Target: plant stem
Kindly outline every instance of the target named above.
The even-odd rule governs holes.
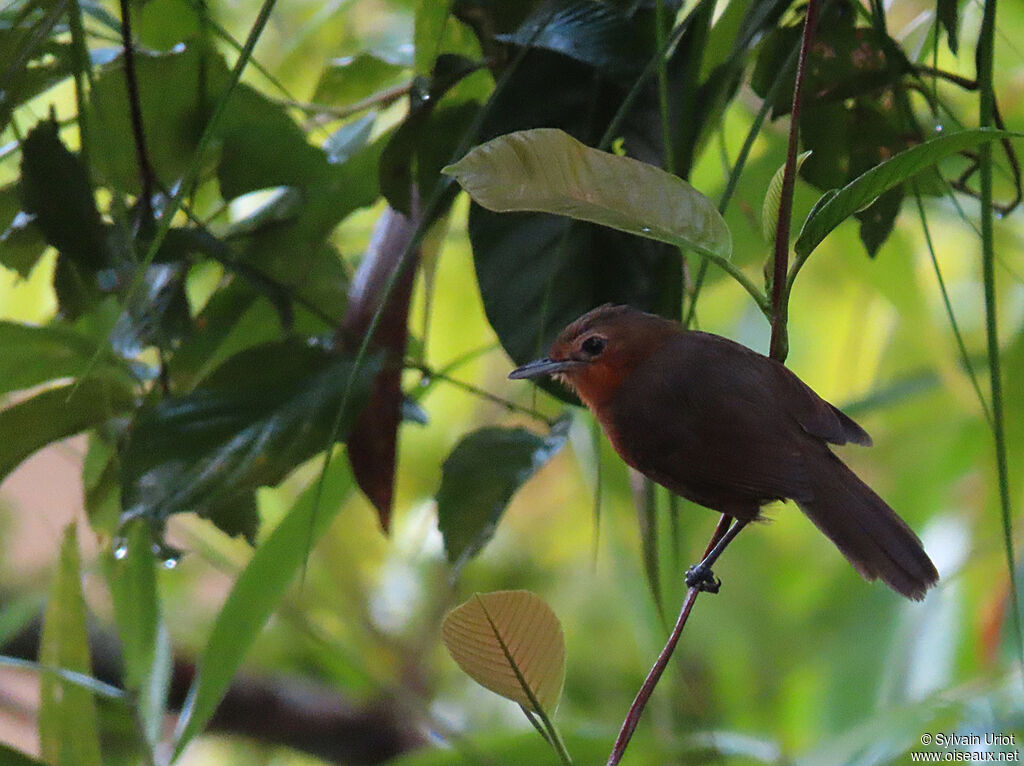
[[[817,22],[820,0],[809,0],[803,30],[794,88],[786,163],[784,172],[775,239],[771,304],[771,332],[770,356],[783,363],[788,353],[788,335],[787,331],[788,305],[787,275],[790,245],[789,241],[799,142],[799,123],[801,114],[803,82],[806,70],[806,63]]]
[[[1019,661],[1024,662],[1024,642],[1016,577],[1016,568],[1012,529],[1012,514],[1005,431],[994,267],[995,257],[994,246],[992,190],[993,175],[991,146],[986,143],[980,147],[978,156],[981,209],[981,236],[987,341],[994,437],[1003,535],[1008,571],[1009,594],[1015,639]],[[976,56],[979,91],[979,127],[991,127],[995,118],[995,102],[993,84],[996,0],[985,0]]]
[[[153,196],[156,185],[156,178],[149,159],[142,116],[135,62],[134,46],[132,39],[130,0],[120,0],[121,26],[125,79],[140,182],[140,195],[139,199],[141,219],[146,224],[152,223],[154,211],[152,205]]]
[[[405,364],[407,369],[414,369],[418,371],[427,379],[433,379],[440,380],[480,398],[501,406],[510,412],[514,412],[528,416],[544,423],[550,427],[555,423],[556,419],[548,418],[539,411],[520,405],[465,382],[451,377],[422,363],[410,361]]]
[[[672,655],[684,629],[697,597],[701,591],[698,587],[690,587],[675,625],[665,645],[651,669],[634,700],[624,721],[607,762],[607,766],[617,766],[621,760],[649,699],[662,675]],[[724,537],[729,528],[732,518],[723,514],[701,559],[705,558],[720,540]]]

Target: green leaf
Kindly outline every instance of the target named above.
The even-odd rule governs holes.
[[[39,737],[43,757],[50,766],[102,766],[99,742],[95,702],[90,692],[48,673],[40,679]],[[87,675],[91,672],[86,624],[86,613],[80,579],[80,561],[75,525],[71,524],[65,530],[58,567],[46,612],[40,650],[40,662],[44,665]]]
[[[198,665],[198,671],[191,687],[176,729],[174,757],[180,754],[193,738],[205,728],[227,690],[234,675],[257,636],[284,595],[287,587],[305,561],[310,549],[329,527],[341,506],[343,498],[351,492],[352,482],[342,461],[334,460],[327,472],[322,493],[315,481],[255,552],[246,567],[239,576],[218,615]]]
[[[313,101],[320,104],[346,106],[365,99],[376,92],[396,83],[407,70],[403,65],[388,60],[372,53],[361,52],[353,56],[334,60],[324,69],[314,92]]]
[[[15,270],[23,278],[27,278],[45,250],[46,242],[37,226],[33,225],[31,216],[24,212],[16,183],[0,188],[0,264]]]
[[[443,641],[450,654],[463,671],[484,687],[537,713],[551,713],[557,707],[565,677],[565,645],[559,620],[547,604],[533,593],[522,589],[478,594],[447,614],[442,625]]]
[[[25,212],[35,216],[34,223],[42,232],[48,242],[79,267],[94,271],[110,264],[104,226],[95,202],[87,171],[79,157],[68,150],[60,139],[58,123],[44,119],[33,128],[22,143],[21,175],[19,189]]]
[[[451,11],[452,0],[421,0],[417,4],[414,20],[414,70],[417,75],[426,76],[431,72],[439,52],[444,33]]]
[[[498,34],[495,39],[515,45],[546,49],[574,59],[612,76],[635,79],[654,46],[653,26],[649,18],[646,24],[634,22],[634,14],[643,18],[650,8],[635,8],[629,13],[612,5],[584,0],[571,0],[563,3],[553,12],[550,4],[539,5],[533,15],[512,34]],[[678,4],[666,1],[666,7]]]
[[[958,51],[958,9],[959,4],[958,0],[936,0],[936,16],[947,32],[947,39],[949,47],[952,53],[956,55]]]
[[[503,135],[471,150],[462,160],[444,170],[455,178],[478,204],[495,212],[534,211],[569,216],[723,259],[731,257],[731,234],[713,203],[683,180],[641,161],[591,149],[559,129],[540,128]]]
[[[230,358],[189,395],[166,399],[138,414],[122,457],[122,474],[124,521],[140,515],[161,526],[171,514],[193,510],[211,520],[229,534],[243,534],[252,542],[258,523],[252,495],[257,487],[278,484],[290,471],[326,447],[331,424],[352,376],[352,359],[330,354],[300,338],[249,348]],[[354,380],[338,439],[343,440],[364,402],[379,362],[364,363]]]
[[[105,558],[107,580],[113,600],[114,612],[120,635],[125,669],[125,687],[135,694],[137,710],[143,723],[148,744],[153,747],[159,739],[170,676],[171,666],[157,588],[156,571],[157,562],[152,549],[152,532],[147,524],[138,520],[128,525],[125,536],[115,544],[114,551]]]
[[[5,744],[0,743],[0,766],[47,766],[41,761],[39,761]]]
[[[42,327],[0,320],[0,348],[4,349],[0,357],[0,394],[32,387],[58,378],[73,377],[82,371],[96,353],[96,339],[60,323]],[[111,354],[104,354],[93,369],[111,377],[119,378],[125,386],[132,383],[127,367]]]
[[[438,523],[443,536],[448,560],[458,569],[480,550],[491,537],[508,503],[515,492],[561,448],[567,439],[570,420],[565,418],[554,425],[547,437],[541,437],[521,428],[486,427],[473,432],[463,438],[450,454],[443,465],[441,485],[437,493]]]
[[[818,246],[825,237],[846,218],[864,208],[881,194],[952,155],[990,141],[1013,137],[1022,137],[1024,134],[987,129],[972,129],[937,137],[906,150],[866,172],[839,190],[823,204],[815,208],[805,221],[795,245],[796,254],[805,257]]]
[[[785,165],[781,165],[773,176],[765,195],[761,216],[763,236],[767,242],[773,242],[778,222],[778,215],[781,199],[782,188],[785,172]],[[812,152],[807,150],[799,155],[796,162],[796,172],[798,172]]]
[[[0,482],[24,460],[36,451],[49,444],[101,424],[132,409],[136,403],[133,391],[122,383],[108,378],[91,378],[49,389],[0,411],[0,432],[5,436],[0,442]]]

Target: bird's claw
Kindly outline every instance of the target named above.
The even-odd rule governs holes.
[[[700,592],[715,593],[719,592],[721,585],[721,580],[715,576],[710,568],[702,564],[697,564],[689,568],[686,573],[685,582],[688,587],[696,587]]]

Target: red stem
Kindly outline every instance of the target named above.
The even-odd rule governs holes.
[[[607,762],[607,766],[617,766],[622,758],[645,707],[672,655],[684,628],[697,597],[701,591],[696,587],[690,587],[678,618],[668,640],[648,674],[633,702],[624,721]],[[728,530],[732,521],[732,516],[722,515],[702,558],[706,557]]]
[[[795,187],[796,166],[799,142],[799,122],[801,110],[803,84],[807,59],[817,22],[820,0],[809,0],[804,26],[794,88],[787,155],[782,187],[775,239],[773,270],[770,356],[783,363],[788,353],[788,338],[786,327],[788,317],[786,287],[787,283],[789,247],[792,206]]]

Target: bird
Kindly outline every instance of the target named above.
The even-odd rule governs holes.
[[[827,446],[851,443],[871,447],[872,439],[856,422],[820,397],[784,364],[719,335],[684,329],[679,323],[629,306],[607,304],[591,310],[568,325],[554,340],[547,356],[519,367],[508,374],[513,380],[551,376],[573,391],[594,415],[617,453],[629,466],[678,495],[734,519],[725,539],[699,564],[688,570],[686,584],[716,593],[720,584],[709,568],[730,540],[749,522],[763,519],[762,506],[774,501],[792,500],[867,581],[880,579],[897,593],[917,601],[938,581],[938,572],[913,530]]]

